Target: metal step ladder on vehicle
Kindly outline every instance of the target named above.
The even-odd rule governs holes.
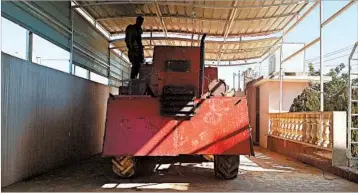
[[[358,163],[358,156],[354,156],[352,153],[352,147],[354,146],[358,146],[358,141],[356,141],[352,140],[352,134],[353,130],[358,132],[358,127],[357,125],[353,125],[353,121],[354,119],[358,119],[358,112],[352,112],[352,106],[358,105],[358,96],[354,95],[353,94],[353,89],[357,89],[358,88],[358,84],[357,82],[353,82],[353,79],[357,79],[358,77],[358,42],[356,42],[351,53],[349,57],[348,64],[348,73],[349,77],[348,86],[348,150],[347,155],[350,161],[350,166],[354,161],[354,163]]]

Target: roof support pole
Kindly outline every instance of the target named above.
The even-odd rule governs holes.
[[[235,91],[235,82],[236,74],[237,73],[233,72],[233,89],[232,87],[233,91]]]
[[[107,60],[108,64],[109,68],[108,66],[108,71],[107,78],[109,79],[110,78],[111,64],[110,60],[111,58],[111,50],[109,40],[108,43],[108,53]]]
[[[223,54],[222,51],[222,50],[227,39],[228,35],[230,32],[236,16],[238,8],[233,8],[231,11],[228,22],[226,24],[226,28],[224,32],[224,39],[220,47],[220,49],[218,55],[218,59],[217,63],[219,63],[221,59]],[[233,6],[234,7],[236,7],[238,2],[239,1],[234,1]]]
[[[284,32],[281,38],[282,38],[286,35],[300,23],[318,6],[321,0],[318,0],[296,21],[285,31]],[[280,39],[278,39],[273,45],[272,47],[268,49],[266,53],[264,53],[264,55],[268,53],[267,57],[265,57],[262,61],[266,60],[269,55],[274,52],[278,50],[279,48],[280,47],[275,48],[270,54],[270,52],[275,45],[277,45],[280,41]],[[284,27],[284,29],[288,26],[291,22],[288,22]]]
[[[70,3],[70,8],[71,24],[71,32],[70,36],[71,34],[70,41],[70,52],[69,69],[69,73],[72,74],[73,74],[72,70],[73,60],[74,42],[74,19],[75,13],[74,15],[74,10],[71,6],[71,5]]]
[[[238,91],[242,91],[241,86],[241,72],[239,69],[238,74]]]
[[[323,33],[322,25],[323,21],[323,3],[321,0],[319,9],[320,27],[320,111],[323,112],[324,110],[324,96],[323,73],[323,43],[322,39]]]
[[[202,4],[204,3],[189,4],[185,2],[178,2],[162,1],[158,2],[158,4],[163,5],[168,5],[187,6],[191,6],[195,8],[199,8],[220,9],[230,9],[234,8],[247,9],[253,9],[269,7],[278,6],[291,5],[295,4],[299,4],[303,2],[303,0],[295,0],[295,1],[288,3],[278,3],[270,5],[262,5],[242,6],[228,6],[214,5]],[[121,5],[126,4],[124,5],[133,4],[150,4],[153,2],[151,1],[146,1],[141,0],[137,1],[120,1],[100,2],[90,3],[78,5],[74,5],[73,7],[76,8],[93,6],[114,5]]]
[[[289,60],[296,56],[302,52],[305,52],[305,50],[316,44],[319,40],[320,42],[320,37],[317,38],[307,44],[304,44],[306,45],[294,53],[287,57],[281,62],[284,63]]]
[[[168,32],[166,26],[164,22],[160,8],[158,3],[157,0],[155,2],[156,9],[156,13],[161,25],[161,27],[165,35],[167,43],[170,44],[172,43],[167,39],[169,37],[167,36]]]
[[[324,129],[323,124],[323,120],[324,102],[324,91],[323,72],[323,28],[322,30],[323,26],[323,1],[320,2],[319,13],[320,35],[319,40],[320,38],[320,113],[320,118],[319,127],[317,127],[319,137],[318,135],[317,140],[315,143],[317,145],[321,145],[323,142],[323,133]]]
[[[358,2],[357,0],[352,0],[342,8],[336,12],[329,18],[322,23],[321,22],[321,27],[323,27],[330,23],[333,20],[338,16],[340,15],[345,11],[355,4],[357,2]]]
[[[30,62],[32,62],[33,46],[33,33],[30,31],[26,31],[26,59]]]
[[[279,94],[279,111],[281,114],[282,110],[283,96],[283,74],[282,70],[283,72],[282,62],[283,54],[283,50],[282,45],[283,47],[282,41],[283,43],[283,36],[281,40],[280,50],[280,54],[279,61],[280,65],[279,78],[279,89],[280,87]]]
[[[184,15],[167,14],[163,14],[161,18],[170,18],[172,17],[180,19],[189,19],[199,21],[209,21],[224,22],[228,20],[226,19],[215,18],[203,17],[192,17]],[[299,13],[297,12],[285,14],[275,15],[267,17],[266,15],[261,17],[257,17],[257,16],[259,12],[257,12],[256,16],[252,18],[241,18],[235,19],[235,21],[255,21],[273,19],[278,19],[286,17],[295,16]],[[133,14],[129,15],[119,15],[107,17],[102,17],[95,19],[95,22],[102,21],[131,18],[136,18],[136,14]],[[158,16],[155,14],[144,14],[143,17],[148,18],[154,18]]]

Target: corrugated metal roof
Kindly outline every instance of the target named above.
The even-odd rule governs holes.
[[[244,43],[240,41],[228,42],[225,39],[234,37],[263,36],[270,35],[282,31],[285,26],[309,3],[305,0],[265,0],[217,1],[209,0],[195,1],[143,0],[141,1],[103,1],[99,2],[83,1],[78,2],[80,6],[84,9],[99,23],[109,32],[113,35],[123,35],[127,25],[135,23],[135,18],[139,15],[144,16],[145,20],[142,27],[144,32],[164,32],[165,38],[159,39],[154,37],[150,37],[143,41],[147,45],[145,53],[146,57],[152,57],[152,48],[156,45],[167,45],[198,46],[199,42],[196,38],[187,38],[189,40],[177,39],[167,35],[171,33],[190,35],[194,37],[194,34],[201,34],[205,33],[209,36],[214,36],[223,40],[209,43],[207,43],[207,48],[206,60],[243,60],[249,58],[259,58],[267,51],[273,42],[271,38],[269,42],[266,37],[262,40],[248,41]],[[118,48],[122,51],[126,51],[123,39],[115,43]],[[243,52],[244,48],[253,48]]]

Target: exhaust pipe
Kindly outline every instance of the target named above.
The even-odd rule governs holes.
[[[200,98],[203,94],[204,86],[204,76],[205,60],[205,40],[206,34],[205,32],[202,36],[200,46],[200,67],[199,84],[199,90]]]

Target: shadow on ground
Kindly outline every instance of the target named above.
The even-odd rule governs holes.
[[[251,157],[241,156],[241,161],[239,174],[237,179],[226,181],[215,178],[212,162],[208,162],[199,156],[184,156],[171,158],[153,159],[142,159],[143,171],[139,176],[132,179],[119,179],[112,171],[111,159],[96,156],[71,166],[60,168],[49,173],[11,185],[2,189],[2,191],[32,191],[36,192],[67,191],[79,191],[83,192],[96,191],[207,191],[224,191],[228,192],[237,191],[313,191],[354,191],[358,190],[358,185],[340,178],[334,178],[334,180],[328,180],[322,177],[321,171],[283,156],[265,150],[261,148],[255,148],[256,153],[256,157]]]

